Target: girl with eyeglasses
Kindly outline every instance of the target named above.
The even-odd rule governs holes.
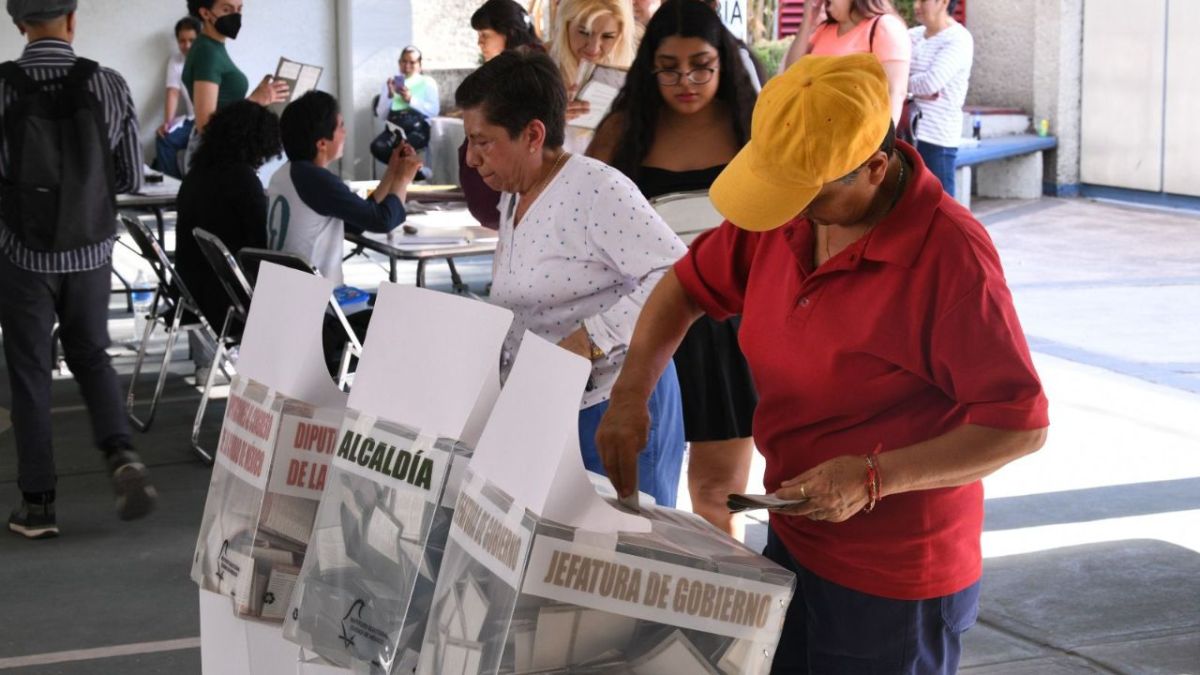
[[[610,113],[601,124],[588,154],[617,168],[632,179],[647,199],[673,192],[707,190],[726,165],[749,139],[751,115],[757,97],[734,38],[711,9],[696,0],[667,0],[651,18],[623,88]],[[735,536],[739,527],[726,508],[727,494],[746,490],[752,453],[751,421],[757,400],[749,370],[737,344],[738,320],[719,322],[705,318],[695,323],[674,356],[681,387],[686,437],[690,444],[688,482],[694,511]]]

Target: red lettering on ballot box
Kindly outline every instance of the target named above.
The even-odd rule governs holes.
[[[269,440],[272,432],[274,420],[270,412],[239,396],[230,393],[227,405],[227,418],[239,427],[264,440]]]
[[[336,443],[339,430],[337,426],[330,426],[319,424],[311,424],[302,422],[297,425],[295,437],[292,442],[295,449],[311,451],[322,454],[332,455]]]
[[[236,434],[225,430],[221,435],[218,452],[227,458],[235,465],[245,470],[255,477],[262,477],[265,460],[265,453],[262,449],[257,447],[251,442],[245,440]]]
[[[288,486],[305,488],[317,491],[323,491],[328,469],[328,464],[318,464],[291,459],[289,463],[287,481]]]

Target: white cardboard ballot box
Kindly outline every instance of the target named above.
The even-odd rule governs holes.
[[[336,387],[326,369],[321,342],[321,325],[333,284],[327,279],[267,264],[260,271],[241,346],[238,373],[231,386],[191,573],[201,590],[201,639],[204,672],[224,675],[296,673],[299,649],[283,640],[279,626],[306,549],[344,411],[347,396]]]
[[[284,396],[264,384],[238,374],[232,382],[192,569],[192,577],[202,589],[230,597],[239,616],[281,622],[305,554],[344,409],[315,406]]]
[[[418,672],[427,675],[572,672],[623,673],[646,675],[768,673],[796,579],[790,572],[754,552],[692,514],[645,504],[637,515],[623,512],[591,488],[579,457],[576,415],[588,370],[585,362],[527,333],[508,380],[479,443],[459,493],[421,650]]]
[[[243,339],[239,370],[231,385],[191,573],[199,587],[231,598],[237,615],[281,623],[304,557],[345,407],[346,395],[335,387],[323,365],[319,331],[332,282],[277,266],[265,266],[260,276]]]
[[[284,626],[284,637],[321,656],[327,663],[365,673],[411,672],[416,663],[461,477],[475,440],[500,387],[498,368],[501,346],[512,319],[509,311],[454,296],[387,284],[381,290],[330,469],[328,483],[316,517],[315,531]]]

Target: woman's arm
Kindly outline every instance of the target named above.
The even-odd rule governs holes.
[[[811,0],[806,5],[801,26],[779,67],[779,73],[783,73],[791,65],[811,51],[810,39],[825,16],[824,5],[824,0]],[[809,11],[809,4],[819,7],[818,11]]]
[[[164,136],[169,132],[171,124],[175,118],[175,114],[177,110],[180,92],[178,88],[168,87],[166,91],[164,111],[164,120],[162,125],[158,131],[158,136]]]
[[[981,479],[1012,461],[1040,449],[1046,438],[1046,427],[1029,430],[1009,430],[966,424],[937,437],[877,455],[880,497],[914,491],[962,486]],[[809,516],[834,522],[844,521],[858,513],[871,501],[866,483],[867,463],[863,454],[849,454],[829,460],[783,483],[775,495],[786,500],[809,498],[804,504],[787,510],[788,515]]]
[[[193,85],[193,101],[195,113],[195,128],[199,131],[203,130],[211,117],[216,112],[219,89],[219,84],[214,82],[202,80],[196,80]]]
[[[889,61],[882,64],[884,70],[888,80],[889,95],[891,106],[893,122],[898,125],[908,89],[908,76],[910,64],[908,61]]]
[[[620,132],[623,125],[623,119],[620,113],[611,113],[605,117],[597,128],[593,138],[586,151],[585,155],[596,159],[610,165],[615,157],[615,153],[620,136]]]

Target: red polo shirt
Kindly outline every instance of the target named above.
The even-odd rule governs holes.
[[[867,453],[879,442],[885,451],[937,437],[967,423],[1016,431],[1047,427],[1047,405],[992,242],[982,225],[947,194],[910,146],[899,145],[916,169],[904,196],[889,215],[861,239],[813,270],[814,234],[808,220],[800,218],[766,233],[750,233],[728,223],[698,239],[674,270],[690,296],[715,319],[741,314],[740,343],[752,370],[760,398],[753,424],[755,442],[766,459],[765,488],[775,491],[782,482],[838,455]],[[805,518],[771,514],[771,524],[798,563],[826,579],[865,593],[900,599],[926,599],[954,593],[974,583],[981,575],[982,484],[978,481],[961,487],[904,493],[886,497],[871,514],[859,513],[843,523],[815,522]]]

